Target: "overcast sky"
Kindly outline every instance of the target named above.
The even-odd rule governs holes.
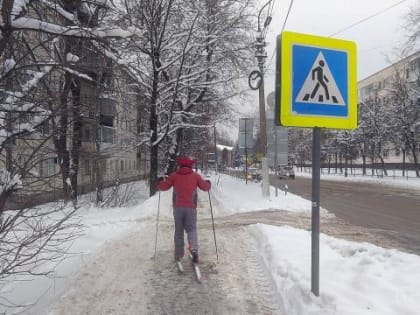
[[[284,30],[323,36],[343,39],[355,41],[357,45],[358,63],[358,80],[362,79],[382,69],[390,64],[390,60],[395,61],[394,51],[404,40],[406,33],[402,26],[404,22],[404,18],[410,7],[416,4],[420,5],[420,1],[416,0],[316,0],[294,0],[293,5]],[[267,64],[272,60],[270,66],[274,67],[275,63],[272,59],[275,38],[281,31],[286,15],[290,0],[274,0],[273,17],[266,40],[270,44],[267,48],[268,53]],[[398,3],[398,5],[363,22],[346,30],[339,32],[355,23],[378,13]],[[260,0],[262,7],[268,0]]]
[[[393,62],[397,61],[396,51],[406,39],[407,34],[403,27],[409,8],[416,5],[420,6],[420,0],[294,0],[291,11],[287,20],[284,30],[348,40],[356,42],[357,48],[357,76],[359,81],[388,66]],[[268,68],[265,77],[265,92],[266,96],[274,90],[274,78],[275,56],[272,52],[275,48],[275,39],[281,32],[289,5],[290,0],[273,0],[275,4],[266,39],[267,45],[266,49],[268,57],[266,61]],[[249,91],[247,101],[241,101],[237,109],[239,117],[254,117],[258,121],[258,91]],[[220,124],[220,131],[224,130],[227,136],[236,141],[238,123],[233,126]],[[258,0],[260,4],[258,11],[269,0]],[[261,24],[263,24],[264,15],[267,11],[263,10]],[[366,19],[366,21],[352,27],[352,25]],[[257,30],[257,21],[255,21],[255,34]],[[257,62],[255,66],[252,70],[257,69]]]

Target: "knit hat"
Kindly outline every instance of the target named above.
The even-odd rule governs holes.
[[[192,166],[195,162],[195,160],[187,157],[181,157],[177,158],[177,164],[181,167],[188,167],[192,168]]]

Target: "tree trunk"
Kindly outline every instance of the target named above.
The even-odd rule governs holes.
[[[405,149],[401,152],[403,152],[403,163],[402,176],[405,176],[406,168],[406,151]]]
[[[176,158],[179,156],[180,152],[180,145],[178,144],[182,143],[183,137],[183,128],[179,128],[176,132],[175,138],[176,136],[175,142],[171,150],[169,151],[171,152],[168,157],[166,172],[168,174],[172,172],[176,169]]]
[[[159,73],[156,71],[154,71],[153,83],[152,90],[150,112],[150,119],[149,123],[151,135],[150,140],[150,163],[149,186],[149,196],[153,196],[156,192],[157,188],[158,164],[158,142],[157,144],[158,129],[157,110],[156,105],[158,94],[158,79]]]
[[[414,142],[412,146],[410,146],[411,150],[413,156],[414,168],[416,175],[416,177],[420,177],[420,171],[419,167],[417,154],[416,151],[415,143]]]
[[[386,177],[388,175],[387,172],[386,166],[384,160],[382,156],[380,154],[379,159],[380,159],[383,172],[383,173]]]
[[[71,89],[71,81],[72,77],[70,73],[66,73],[64,79],[64,84],[62,92],[61,90],[60,102],[59,107],[57,111],[57,118],[58,122],[54,122],[55,127],[55,131],[54,140],[55,150],[57,154],[60,171],[62,176],[63,194],[64,200],[69,201],[71,198],[70,188],[68,183],[70,168],[70,164],[69,153],[67,149],[67,134],[69,117],[68,108],[68,99],[69,93]]]
[[[72,141],[72,146],[70,158],[71,163],[70,166],[70,170],[71,194],[71,198],[74,203],[77,199],[78,193],[78,181],[79,159],[81,144],[82,143],[81,138],[82,121],[81,120],[81,103],[80,94],[81,86],[79,78],[74,78],[73,81],[76,82],[72,87],[72,98],[73,102],[72,113],[73,124]]]
[[[366,156],[364,152],[362,156],[363,162],[363,176],[367,175],[366,174]]]

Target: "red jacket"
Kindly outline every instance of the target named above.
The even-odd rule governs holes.
[[[181,167],[175,172],[171,173],[167,179],[162,181],[158,185],[158,189],[164,191],[168,190],[172,187],[174,187],[173,192],[173,207],[182,207],[197,208],[197,187],[204,191],[209,191],[211,187],[210,182],[203,180],[201,176],[188,167]]]

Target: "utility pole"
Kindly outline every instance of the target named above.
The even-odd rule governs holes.
[[[266,43],[263,35],[263,31],[269,24],[271,20],[271,16],[267,17],[264,23],[264,27],[262,30],[261,26],[260,19],[262,11],[270,4],[272,0],[269,0],[260,10],[258,16],[258,34],[256,38],[255,46],[256,50],[255,57],[257,58],[258,66],[260,73],[259,98],[260,129],[260,141],[261,147],[260,149],[262,156],[266,156],[267,139],[266,122],[265,101],[264,78],[264,73],[265,59],[267,58],[267,54],[265,50]]]
[[[259,103],[260,125],[260,152],[262,155],[261,163],[262,161],[262,193],[264,197],[269,197],[270,193],[269,176],[268,171],[268,162],[266,157],[267,145],[267,130],[265,106],[264,76],[265,68],[264,70],[265,59],[267,58],[267,54],[265,50],[266,43],[265,42],[264,33],[267,27],[271,21],[271,16],[268,14],[265,20],[263,29],[261,28],[260,19],[262,11],[270,4],[272,0],[269,0],[260,10],[258,16],[258,34],[256,40],[255,46],[256,50],[255,57],[257,58],[260,75],[259,96]]]

